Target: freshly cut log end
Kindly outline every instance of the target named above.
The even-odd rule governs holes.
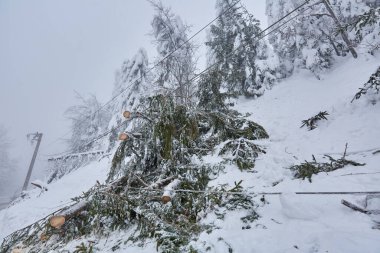
[[[119,140],[123,141],[128,140],[129,137],[128,136],[126,133],[121,133],[119,136]]]
[[[61,227],[65,222],[65,216],[60,215],[58,216],[54,216],[49,219],[49,224],[53,227],[57,229],[61,228]]]
[[[21,248],[16,248],[12,250],[11,253],[23,253],[23,249]]]
[[[127,111],[125,111],[124,110],[123,115],[126,119],[129,119],[131,116],[131,112]]]
[[[166,195],[164,195],[164,197],[163,195],[161,199],[163,204],[166,204],[171,201],[171,197]]]
[[[16,246],[12,249],[11,253],[25,253],[27,249],[26,250],[22,244],[20,244]]]

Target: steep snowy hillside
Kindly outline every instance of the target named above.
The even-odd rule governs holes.
[[[260,217],[252,222],[245,223],[240,219],[247,214],[247,210],[227,211],[222,219],[212,212],[204,214],[201,223],[208,224],[213,223],[215,229],[202,232],[197,240],[191,241],[194,249],[206,246],[210,252],[374,252],[380,252],[380,229],[373,229],[380,220],[380,216],[364,214],[345,207],[341,203],[342,198],[363,207],[366,195],[341,194],[329,195],[296,195],[295,192],[341,192],[380,191],[380,152],[374,152],[380,150],[380,103],[373,104],[365,97],[351,103],[353,96],[377,68],[380,61],[380,56],[361,55],[357,60],[352,59],[339,62],[318,80],[309,72],[300,72],[274,86],[272,90],[266,91],[265,95],[255,100],[241,98],[236,101],[235,109],[243,113],[251,114],[249,118],[260,124],[268,131],[269,139],[256,142],[265,148],[266,154],[260,155],[253,170],[243,171],[238,170],[235,165],[226,165],[225,171],[210,182],[209,186],[226,184],[230,187],[240,180],[258,206],[257,211]],[[0,211],[0,240],[16,230],[31,224],[62,207],[72,203],[71,198],[76,197],[99,182],[104,183],[111,166],[111,159],[105,157],[65,176],[59,180],[48,185],[48,191],[41,193],[38,189],[29,191],[26,198],[18,201],[6,209]],[[107,237],[94,236],[77,238],[66,245],[61,245],[59,250],[50,249],[50,252],[73,252],[82,242],[86,245],[93,245],[95,252],[156,252],[156,242],[148,240],[141,242],[124,242],[134,230],[130,229],[113,232]],[[312,154],[319,161],[327,161],[322,155],[329,154],[338,160],[342,155],[348,142],[347,159],[366,164],[365,166],[349,166],[330,172],[313,175],[311,181],[293,178],[293,173],[288,167],[312,160]],[[316,129],[309,131],[304,127],[300,128],[302,120],[312,117],[321,111],[328,111],[327,120],[320,121]],[[221,158],[211,155],[203,160],[210,163]],[[281,195],[270,195],[256,194],[263,193],[281,192]]]
[[[379,215],[370,216],[350,209],[341,204],[342,199],[363,205],[366,195],[295,195],[294,192],[329,192],[380,191],[380,154],[374,151],[380,150],[380,103],[373,105],[366,99],[350,102],[357,90],[377,68],[379,58],[361,56],[359,60],[352,60],[342,63],[324,76],[322,80],[317,80],[308,73],[299,73],[278,85],[256,100],[238,100],[239,111],[252,114],[252,118],[266,128],[270,136],[269,140],[262,143],[266,148],[267,154],[259,158],[255,167],[256,173],[238,173],[234,171],[218,178],[214,183],[232,183],[240,180],[254,192],[282,192],[282,195],[265,195],[265,202],[261,202],[259,213],[262,217],[249,229],[244,229],[244,225],[239,219],[239,214],[228,215],[226,220],[220,221],[211,216],[207,219],[215,219],[221,228],[210,234],[203,233],[199,240],[212,241],[215,248],[213,252],[226,252],[227,245],[237,252],[380,252],[380,230],[372,229],[380,219]],[[323,160],[323,155],[327,154],[339,159],[344,151],[345,143],[348,143],[347,158],[366,164],[362,167],[348,166],[329,173],[321,173],[312,177],[312,184],[307,180],[293,179],[291,171],[287,169],[294,164],[299,164],[305,160],[311,161],[314,154],[317,160]],[[328,121],[321,121],[313,132],[300,127],[302,120],[314,115],[321,111],[328,111]],[[219,236],[229,240],[218,241]],[[258,194],[257,201],[263,196]]]

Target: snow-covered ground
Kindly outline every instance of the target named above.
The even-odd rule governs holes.
[[[211,242],[216,246],[212,252],[227,252],[226,243],[218,238],[224,237],[235,252],[367,252],[380,253],[380,230],[372,229],[374,225],[373,219],[380,220],[380,217],[373,217],[351,210],[341,204],[342,198],[362,206],[366,195],[296,195],[291,192],[324,191],[380,191],[380,154],[372,152],[380,149],[380,103],[373,105],[363,97],[351,103],[353,96],[379,65],[379,58],[363,56],[359,59],[340,63],[320,80],[315,79],[309,72],[301,72],[279,84],[256,100],[238,99],[236,108],[243,113],[251,113],[251,119],[260,124],[267,130],[270,136],[269,140],[260,143],[266,147],[267,154],[260,156],[255,167],[256,173],[238,173],[235,169],[220,177],[214,184],[236,182],[243,180],[244,185],[251,188],[252,192],[283,192],[287,194],[265,196],[267,203],[258,209],[261,217],[250,229],[241,229],[245,225],[238,219],[242,216],[239,212],[229,215],[225,221],[217,221],[217,225],[222,228],[209,234],[203,233],[199,239]],[[346,142],[348,145],[347,158],[366,164],[362,167],[348,166],[330,173],[322,173],[312,177],[312,184],[307,180],[292,179],[290,170],[285,169],[294,164],[298,164],[306,160],[311,161],[313,153],[318,161],[323,161],[323,154],[329,154],[338,159],[343,155]],[[327,121],[321,121],[315,130],[309,131],[305,128],[300,128],[302,120],[307,119],[325,110],[330,114]],[[350,175],[358,173],[378,173]]]
[[[280,83],[256,100],[250,100],[242,98],[237,101],[236,109],[243,113],[251,113],[250,119],[260,124],[268,131],[270,139],[258,142],[266,149],[267,154],[259,156],[255,168],[255,172],[241,172],[235,168],[227,169],[225,174],[219,176],[212,184],[227,183],[232,184],[243,179],[243,185],[253,192],[285,192],[281,195],[265,195],[265,203],[260,201],[261,195],[255,197],[260,205],[258,209],[261,218],[252,224],[250,229],[241,229],[246,225],[241,222],[240,218],[243,214],[239,211],[228,213],[225,220],[218,220],[212,215],[207,216],[206,221],[213,221],[219,228],[209,234],[205,232],[200,235],[199,242],[206,241],[213,246],[210,252],[227,252],[230,246],[237,253],[252,252],[325,252],[344,253],[357,252],[376,253],[380,252],[380,230],[372,228],[376,217],[353,211],[341,204],[342,198],[362,206],[366,195],[295,195],[294,192],[311,191],[380,191],[380,153],[372,154],[376,150],[380,150],[380,103],[373,105],[364,97],[351,103],[353,96],[379,65],[380,57],[362,56],[355,60],[344,59],[319,80],[306,71],[298,73]],[[99,162],[94,162],[65,176],[60,180],[48,185],[49,190],[41,194],[38,189],[30,191],[27,198],[0,212],[0,240],[10,233],[34,222],[70,202],[70,198],[77,196],[94,185],[97,180],[104,182],[110,166],[110,158],[105,158]],[[318,161],[323,161],[323,154],[329,154],[337,158],[341,157],[347,142],[348,144],[347,158],[367,165],[360,167],[348,166],[330,173],[322,173],[312,177],[312,184],[307,180],[293,179],[289,166],[310,160],[314,154]],[[328,121],[321,121],[315,130],[309,131],[305,128],[300,128],[302,120],[312,117],[320,111],[328,111]],[[125,233],[117,232],[111,237],[100,241],[97,246],[104,252],[109,252],[111,243],[125,237]],[[120,248],[117,252],[155,252],[155,243],[148,243],[146,248]],[[78,241],[68,244],[66,248],[71,249],[78,245]]]
[[[24,200],[15,200],[19,202],[12,205],[6,209],[0,211],[0,240],[14,231],[33,223],[38,220],[59,209],[74,202],[70,199],[80,195],[96,184],[97,179],[101,183],[105,181],[108,172],[109,164],[109,158],[105,158],[100,161],[92,163],[63,177],[62,179],[47,185],[48,191],[41,193],[41,190],[37,188],[29,191]]]

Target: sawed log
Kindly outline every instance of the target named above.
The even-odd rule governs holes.
[[[55,227],[53,228],[59,229],[63,226],[66,221],[73,217],[77,215],[87,208],[88,203],[85,201],[81,202],[80,202],[74,205],[68,209],[61,212],[49,218],[49,222],[50,226]]]

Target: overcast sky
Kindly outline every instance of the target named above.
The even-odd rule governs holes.
[[[95,94],[101,102],[105,102],[110,98],[113,85],[114,74],[124,60],[133,56],[141,46],[147,49],[151,62],[155,56],[154,48],[151,44],[152,39],[149,35],[153,9],[147,1],[140,0],[0,0],[0,124],[6,127],[13,144],[12,154],[18,161],[20,177],[24,178],[32,153],[33,147],[26,143],[26,133],[39,131],[44,134],[33,178],[39,177],[43,174],[45,155],[65,150],[64,142],[57,140],[68,131],[70,122],[64,117],[64,111],[70,106],[76,103],[74,90],[82,95]],[[192,32],[195,32],[215,17],[215,0],[162,0],[164,5],[168,6],[188,24],[192,26]],[[263,22],[262,27],[266,26],[265,7],[265,0],[242,0],[242,2],[255,17]],[[205,32],[196,37],[199,46],[204,42]],[[202,46],[199,54],[205,53]]]

